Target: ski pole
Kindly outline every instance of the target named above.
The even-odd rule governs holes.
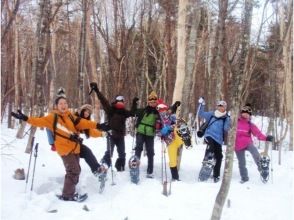
[[[273,151],[273,146],[275,146],[275,138],[272,143],[271,150],[271,161],[270,159],[271,167],[271,175],[272,185],[273,183],[273,161],[272,163],[273,158],[272,149]]]
[[[162,177],[163,191],[163,195],[168,196],[167,187],[167,176],[166,163],[165,150],[164,146],[165,146],[163,139],[162,142],[162,156],[163,154],[162,159],[163,157],[162,162]]]
[[[198,143],[197,138],[198,140],[197,135],[197,130],[199,127],[198,119],[199,115],[199,112],[202,105],[202,103],[200,103],[197,110],[194,123],[194,130],[195,134],[194,132],[195,139],[195,143],[198,144],[197,141]]]
[[[27,171],[26,183],[25,187],[25,191],[26,193],[28,182],[30,170],[31,161],[33,148],[35,137],[32,137],[31,144],[30,154],[29,163]]]
[[[31,186],[31,192],[33,190],[33,186],[35,173],[36,163],[38,151],[38,147],[39,143],[38,142],[35,146],[34,155],[35,158],[34,163],[33,172]]]
[[[107,146],[109,149],[110,159],[110,163],[111,173],[112,181],[111,185],[114,186],[112,185],[116,185],[114,181],[113,167],[112,164],[112,151],[111,147],[112,148],[110,140],[111,136],[110,138],[110,132],[107,132]]]

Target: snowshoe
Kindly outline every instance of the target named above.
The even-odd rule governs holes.
[[[100,195],[104,190],[105,186],[105,183],[107,179],[107,171],[108,167],[107,165],[103,163],[98,169],[98,171],[93,174],[98,178],[99,183],[100,181],[99,191]]]
[[[154,178],[154,174],[150,173],[152,174],[147,173],[146,178],[152,178],[150,179]]]
[[[260,160],[259,165],[261,179],[263,183],[267,183],[267,182],[269,179],[269,166],[270,160],[269,156],[265,155],[263,155]]]
[[[129,165],[131,181],[133,183],[138,184],[139,180],[139,175],[140,171],[139,169],[140,161],[138,157],[134,155],[129,159]]]
[[[107,172],[106,172],[99,174],[98,179],[99,183],[100,181],[99,191],[100,195],[104,190],[105,186],[105,183],[107,179]]]
[[[216,162],[214,158],[214,154],[212,153],[210,153],[208,157],[203,160],[201,169],[200,170],[198,179],[200,182],[207,181],[211,175],[212,172]]]
[[[184,143],[184,144],[186,148],[187,149],[191,149],[193,147],[191,141],[191,134],[189,129],[187,123],[183,122],[179,122],[181,123],[178,123],[177,128],[177,133],[181,138]]]
[[[85,201],[88,197],[87,193],[83,194],[81,194],[75,193],[73,197],[68,198],[61,195],[56,195],[58,199],[65,201],[68,201],[81,202]]]

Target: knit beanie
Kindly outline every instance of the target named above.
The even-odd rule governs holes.
[[[66,99],[65,89],[62,87],[61,86],[58,90],[54,104],[55,103],[57,105],[59,101],[59,100],[63,98],[64,99]]]
[[[157,100],[158,98],[158,97],[155,91],[153,91],[149,94],[148,99],[149,100]]]

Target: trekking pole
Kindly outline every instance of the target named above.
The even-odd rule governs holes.
[[[30,154],[29,163],[27,171],[26,183],[25,187],[25,191],[26,193],[28,182],[30,170],[31,161],[33,148],[35,137],[32,137],[31,144]]]
[[[166,163],[165,150],[164,146],[164,142],[162,139],[162,176],[163,192],[162,191],[163,195],[168,196],[167,187],[167,176]]]
[[[38,147],[39,143],[38,142],[35,146],[34,153],[35,160],[34,161],[33,173],[32,177],[31,188],[31,192],[33,190],[33,186],[35,173],[36,163],[38,151]]]
[[[198,144],[198,142],[197,139],[198,141],[197,134],[197,130],[199,127],[198,119],[199,115],[200,107],[201,109],[202,104],[200,104],[197,110],[194,122],[194,131],[195,143]]]
[[[273,164],[272,159],[273,161],[273,156],[272,152],[273,150],[273,146],[275,146],[276,141],[275,143],[275,139],[274,139],[271,146],[271,161],[270,159],[271,167],[271,175],[272,185],[273,183]]]
[[[117,184],[114,182],[114,176],[112,162],[112,152],[110,138],[111,138],[110,136],[110,132],[107,132],[107,146],[109,149],[110,156],[110,160],[111,176],[112,182],[111,184],[112,186]]]

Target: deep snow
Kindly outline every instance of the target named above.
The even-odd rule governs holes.
[[[31,192],[31,174],[25,191],[26,184],[24,180],[16,180],[12,177],[16,168],[23,168],[27,171],[30,154],[24,153],[28,135],[21,139],[15,139],[16,129],[8,129],[4,122],[1,126],[1,219],[5,220],[60,219],[65,220],[69,219],[90,220],[94,219],[113,220],[187,220],[194,219],[205,220],[210,218],[216,196],[222,183],[213,183],[212,179],[207,182],[198,182],[197,178],[206,145],[200,144],[196,145],[193,137],[193,148],[189,150],[184,149],[182,159],[180,174],[181,181],[172,183],[171,195],[166,197],[162,195],[161,174],[161,140],[156,139],[155,149],[156,153],[154,169],[155,179],[145,178],[147,158],[142,155],[140,173],[140,183],[136,185],[130,182],[128,166],[125,172],[114,172],[114,181],[116,185],[112,186],[111,173],[109,172],[105,190],[102,194],[98,193],[98,180],[94,177],[86,163],[81,159],[82,170],[79,184],[77,188],[78,192],[88,192],[89,198],[82,203],[58,201],[54,194],[59,194],[63,186],[64,168],[59,156],[50,150],[45,131],[38,129],[36,135],[35,143],[39,143],[39,148],[35,172],[34,187]],[[262,183],[251,155],[247,154],[247,166],[249,173],[250,181],[244,184],[239,184],[240,180],[236,156],[234,160],[233,174],[229,194],[222,215],[223,220],[288,220],[293,219],[293,152],[282,150],[282,164],[278,166],[278,152],[274,151],[270,152],[272,168],[271,177],[267,184]],[[103,156],[106,146],[106,138],[92,138],[85,140],[86,145],[90,147],[99,160]],[[127,159],[131,157],[133,139],[129,134],[126,138],[126,147]],[[57,209],[57,213],[47,213],[49,209]],[[85,204],[90,211],[83,210]],[[263,142],[259,150],[263,151]],[[114,160],[118,157],[115,151]],[[31,172],[34,158],[32,158]],[[222,173],[224,167],[224,163],[222,163]]]

